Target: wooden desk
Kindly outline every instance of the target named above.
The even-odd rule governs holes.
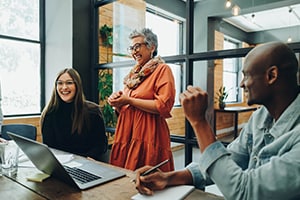
[[[18,170],[17,177],[13,178],[4,177],[0,177],[0,183],[1,199],[37,199],[44,199],[83,200],[97,199],[102,200],[130,200],[132,196],[136,194],[137,192],[133,184],[129,181],[135,177],[134,171],[118,168],[126,173],[126,176],[116,180],[85,190],[81,191],[69,186],[62,182],[56,179],[51,177],[47,179],[40,183],[32,182],[25,178],[40,171],[35,168],[23,167],[19,167]],[[220,200],[224,198],[222,198],[213,194],[207,193],[199,190],[195,190],[185,199],[190,200],[198,199],[205,200]],[[23,198],[15,198],[16,194]]]
[[[0,195],[1,199],[22,199],[27,200],[25,199],[38,200],[44,200],[45,198],[40,195],[35,193],[35,192],[30,190],[27,188],[4,176],[0,177]]]
[[[238,121],[239,113],[246,112],[254,111],[258,108],[254,107],[244,107],[241,106],[237,107],[226,107],[223,109],[214,109],[214,131],[216,135],[216,121],[217,117],[216,116],[218,112],[229,113],[233,113],[234,115],[234,140],[238,135]]]

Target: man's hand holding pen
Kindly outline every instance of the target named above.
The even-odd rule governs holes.
[[[168,179],[166,175],[159,169],[160,166],[168,162],[169,161],[165,161],[153,167],[149,166],[146,166],[141,168],[136,171],[136,178],[135,180],[136,188],[140,194],[152,195],[154,190],[161,190],[165,188],[167,184]]]

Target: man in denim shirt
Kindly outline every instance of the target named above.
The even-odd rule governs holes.
[[[299,87],[297,81],[298,62],[292,50],[286,44],[274,42],[257,46],[249,52],[245,59],[243,70],[244,77],[240,85],[244,90],[248,100],[248,105],[258,104],[262,105],[251,117],[237,139],[230,144],[226,149],[220,142],[216,141],[215,136],[205,117],[205,113],[208,106],[208,94],[198,87],[188,86],[187,90],[179,96],[186,116],[192,126],[197,138],[201,153],[199,164],[193,162],[183,170],[164,173],[159,170],[147,176],[140,176],[149,166],[137,170],[137,176],[136,187],[140,193],[151,195],[154,190],[159,190],[172,185],[193,184],[198,188],[203,189],[208,182],[214,182],[218,187],[226,199],[235,200],[277,200],[300,199],[300,104]]]

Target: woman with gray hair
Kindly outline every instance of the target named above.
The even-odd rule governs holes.
[[[132,45],[127,49],[136,63],[128,74],[124,77],[124,90],[112,93],[108,100],[109,104],[114,107],[119,116],[116,128],[115,137],[110,159],[110,163],[114,165],[132,170],[134,170],[145,165],[154,165],[168,159],[170,161],[159,169],[166,171],[170,171],[174,170],[173,158],[170,145],[170,134],[166,119],[171,117],[170,112],[174,104],[175,94],[175,87],[173,74],[170,68],[157,54],[157,36],[148,27],[141,30],[134,30],[129,36]]]

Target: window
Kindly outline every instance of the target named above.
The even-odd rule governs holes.
[[[182,41],[183,41],[182,37],[183,23],[181,19],[177,19],[173,17],[168,16],[168,13],[163,13],[155,11],[153,7],[149,8],[150,4],[146,9],[146,12],[137,11],[133,9],[133,11],[124,5],[122,4],[114,3],[115,12],[121,10],[125,13],[126,11],[133,15],[135,11],[138,15],[143,15],[145,19],[145,23],[144,26],[151,29],[158,37],[158,55],[165,56],[178,55],[182,53]],[[117,19],[114,18],[114,38],[114,42],[112,48],[113,53],[112,60],[115,62],[127,60],[132,60],[131,55],[126,55],[127,51],[126,49],[129,45],[128,35],[129,35],[131,31],[125,24],[119,25],[125,27],[120,27],[116,25],[119,19],[116,17]],[[168,63],[173,73],[175,81],[176,92],[175,99],[175,105],[179,105],[179,94],[182,90],[184,73],[183,75],[183,63]],[[123,79],[133,66],[129,67],[115,68],[113,70],[113,91],[123,90]],[[121,21],[126,21],[124,16]],[[125,37],[124,35],[124,31],[127,31]],[[115,16],[119,16],[116,12]],[[132,17],[128,16],[132,21]],[[121,41],[120,37],[124,37]],[[101,54],[101,48],[99,53]],[[110,59],[105,59],[108,61]],[[160,27],[164,27],[163,29]]]
[[[187,60],[192,61],[190,57],[185,55],[183,45],[186,41],[190,41],[183,36],[189,37],[184,30],[185,20],[173,13],[171,13],[146,3],[145,1],[113,1],[113,3],[97,3],[95,8],[99,9],[94,13],[99,15],[99,20],[95,20],[96,24],[100,29],[105,27],[105,24],[113,29],[113,45],[108,46],[104,36],[102,39],[102,34],[95,34],[94,39],[99,42],[95,47],[96,51],[95,56],[95,61],[97,64],[94,68],[98,70],[100,88],[98,83],[99,98],[100,106],[102,106],[105,119],[110,119],[109,117],[111,112],[106,112],[107,102],[101,95],[104,94],[107,87],[102,87],[102,82],[109,82],[107,77],[103,76],[104,71],[111,75],[113,80],[113,91],[117,91],[123,88],[123,79],[135,63],[125,49],[131,44],[127,37],[133,29],[144,27],[151,28],[158,36],[158,54],[163,57],[171,68],[175,79],[176,94],[175,105],[179,105],[178,97],[184,86],[186,81],[190,83],[190,76],[185,75],[193,70],[185,70],[190,68],[191,62],[186,62]],[[184,122],[183,135],[173,135],[171,132],[171,142],[185,143],[185,149],[187,149],[187,155],[185,164],[192,162],[192,149],[197,143],[192,131],[191,127],[188,126],[186,131],[184,117],[182,117]],[[194,20],[187,20],[188,23]],[[169,31],[170,27],[173,31]]]
[[[22,115],[40,113],[41,105],[41,82],[40,78],[41,60],[40,23],[40,0],[24,0],[19,2],[13,1],[1,1],[0,4],[0,77],[2,93],[2,108],[5,116],[18,115]]]
[[[151,28],[154,33],[157,34],[158,38],[158,54],[162,56],[167,56],[176,55],[180,54],[182,50],[181,51],[182,44],[179,42],[182,41],[180,34],[182,31],[182,21],[179,20],[174,18],[168,17],[167,14],[164,14],[156,12],[151,9],[148,9],[146,13],[146,27]]]
[[[240,98],[239,79],[240,63],[241,63],[239,58],[230,58],[226,59],[223,59],[223,84],[228,92],[228,97],[225,102],[236,102],[240,101],[241,96]],[[235,49],[239,47],[239,43],[225,37],[224,42],[224,49]]]
[[[146,27],[151,28],[153,32],[157,34],[158,38],[158,55],[164,56],[177,55],[182,52],[182,45],[179,41],[183,41],[181,37],[181,33],[183,28],[182,21],[178,20],[179,19],[172,18],[166,14],[155,12],[155,15],[152,10],[148,9],[146,13]],[[183,80],[183,65],[176,63],[168,63],[168,64],[172,70],[174,77],[176,90],[175,101],[174,105],[180,105],[179,99],[179,95],[182,91],[183,83],[182,78]],[[160,27],[164,27],[163,29]]]

